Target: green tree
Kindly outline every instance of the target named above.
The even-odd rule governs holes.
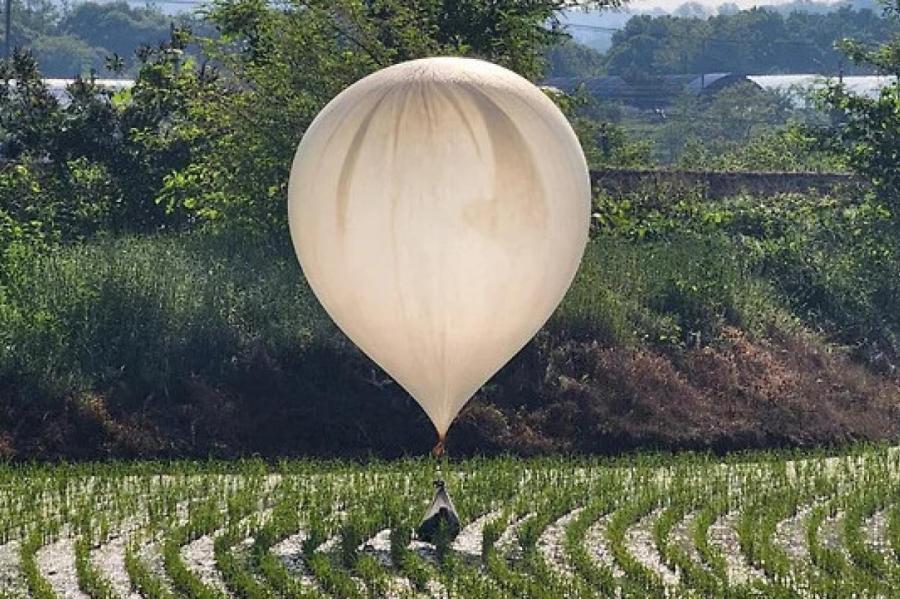
[[[572,94],[565,94],[549,89],[545,90],[561,109],[572,125],[582,145],[590,169],[601,169],[605,167],[647,167],[651,162],[651,146],[648,140],[631,140],[624,129],[613,122],[609,111],[588,94],[579,92]]]
[[[188,37],[186,32],[174,31],[172,41],[140,52],[141,69],[132,89],[117,93],[99,87],[92,78],[77,78],[68,88],[66,102],[57,101],[43,82],[35,59],[29,52],[17,52],[12,60],[0,65],[0,79],[12,82],[0,87],[0,137],[4,158],[13,161],[13,168],[0,172],[0,207],[18,222],[30,222],[50,238],[75,239],[106,229],[114,231],[148,231],[185,224],[184,214],[159,206],[156,199],[166,174],[188,163],[192,150],[184,130],[193,127],[187,120],[188,97],[194,97],[215,78],[211,71],[195,68],[193,60],[182,52]]]
[[[604,55],[590,47],[571,40],[564,40],[548,48],[546,56],[548,67],[547,77],[589,77],[602,74],[604,69]]]
[[[657,155],[661,161],[671,163],[678,162],[691,168],[696,168],[707,160],[698,161],[701,157],[719,155],[731,151],[757,137],[770,133],[786,124],[794,110],[788,98],[780,94],[763,90],[751,82],[727,87],[706,98],[687,93],[678,99],[672,108],[664,112],[664,121],[654,132]]]
[[[38,36],[55,34],[57,25],[61,15],[58,5],[51,0],[12,0],[11,6],[12,10],[12,16],[13,44],[20,44],[22,39],[31,39]]]
[[[836,124],[827,131],[824,139],[828,148],[844,158],[851,168],[872,181],[878,201],[892,211],[895,222],[900,223],[900,118],[900,33],[895,33],[892,39],[884,44],[873,46],[857,41],[847,40],[840,45],[853,61],[873,66],[880,72],[894,76],[893,83],[883,88],[878,96],[874,98],[853,94],[838,82],[827,88],[823,98],[826,107],[830,109]],[[900,23],[900,0],[893,0],[893,4],[885,4],[886,17]]]
[[[102,3],[86,2],[77,5],[60,19],[57,29],[58,34],[79,37],[86,45],[103,49],[103,56],[114,53],[129,58],[134,57],[135,51],[140,45],[155,46],[169,39],[171,20],[157,10],[146,8],[133,8],[124,2]],[[95,68],[102,66],[102,60]]]
[[[302,134],[323,105],[351,83],[377,69],[404,60],[433,55],[463,55],[487,58],[534,80],[543,72],[545,49],[564,35],[555,24],[557,14],[570,3],[559,0],[414,0],[298,0],[282,9],[260,0],[220,0],[211,6],[208,16],[217,26],[220,38],[206,43],[206,52],[224,71],[220,86],[192,99],[191,106],[197,151],[189,165],[168,175],[162,199],[170,209],[183,208],[205,219],[278,227],[285,226],[284,202],[291,159]],[[617,0],[603,0],[592,4],[611,4]]]
[[[103,70],[106,55],[116,54],[126,59],[123,71],[135,76],[140,63],[135,56],[136,50],[143,45],[152,47],[168,40],[173,22],[180,27],[190,26],[196,28],[197,21],[191,16],[168,17],[155,8],[134,8],[123,2],[98,3],[94,2],[82,2],[72,7],[64,3],[60,5],[50,0],[12,0],[12,46],[30,51],[36,58],[42,74],[47,77],[68,78]]]
[[[42,75],[50,77],[70,78],[76,75],[88,75],[92,70],[98,71],[103,64],[106,54],[104,49],[91,46],[82,39],[72,35],[39,36],[31,42],[31,49],[39,65]]]
[[[333,97],[357,79],[394,62],[435,54],[458,54],[483,57],[505,65],[533,79],[541,75],[546,47],[564,37],[554,20],[566,3],[558,0],[499,0],[493,3],[422,0],[413,3],[397,0],[311,0],[277,8],[262,0],[222,0],[211,7],[206,17],[216,28],[215,34],[201,40],[205,54],[199,61],[186,52],[193,38],[185,29],[174,29],[171,41],[154,47],[142,46],[136,54],[139,71],[133,88],[117,93],[98,87],[92,74],[77,78],[62,102],[49,93],[32,53],[21,52],[0,71],[0,76],[13,84],[0,88],[0,141],[5,158],[15,161],[16,170],[0,174],[0,201],[14,207],[5,213],[13,223],[28,219],[51,238],[72,239],[90,235],[99,230],[146,231],[190,225],[197,220],[267,228],[285,226],[284,203],[288,170],[299,139],[318,111]],[[619,146],[615,130],[582,137],[606,142],[605,157],[614,154]],[[78,15],[113,14],[90,6],[63,18],[70,26]],[[109,69],[121,72],[126,62],[116,53],[104,60]],[[93,41],[113,45],[109,27]],[[58,216],[63,213],[79,215],[63,226]],[[85,190],[97,190],[92,204]],[[81,61],[75,51],[69,60]]]
[[[762,74],[773,73],[819,73],[829,75],[837,74],[842,68],[852,73],[871,73],[873,69],[865,64],[846,66],[843,54],[834,47],[835,41],[851,36],[866,43],[879,43],[890,38],[895,25],[874,12],[844,7],[834,12],[815,14],[795,12],[785,16],[773,8],[757,8],[705,18],[643,15],[630,19],[624,29],[614,35],[612,46],[606,56],[606,69],[612,74],[642,73],[659,75],[680,73],[729,72]]]

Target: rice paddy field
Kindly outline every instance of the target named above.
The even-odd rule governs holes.
[[[838,455],[799,453],[750,453],[726,458],[692,455],[640,455],[618,458],[500,458],[439,462],[432,460],[357,463],[314,461],[211,463],[184,462],[0,467],[0,597],[134,598],[519,597],[895,597],[900,591],[900,451],[885,447],[856,447]],[[417,541],[412,533],[432,497],[432,480],[445,479],[464,525],[458,538],[436,546]]]

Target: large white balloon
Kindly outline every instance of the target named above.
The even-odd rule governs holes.
[[[472,395],[536,333],[555,309],[573,279],[587,241],[590,209],[590,184],[585,159],[575,135],[562,113],[537,87],[509,70],[481,60],[442,57],[416,60],[383,69],[350,86],[325,107],[302,138],[293,163],[288,191],[290,231],[303,271],[317,297],[340,328],[419,402],[443,439],[453,419]]]

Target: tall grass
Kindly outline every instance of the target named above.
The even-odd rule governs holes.
[[[126,381],[136,393],[163,393],[176,381],[195,374],[224,379],[235,360],[261,347],[270,355],[283,356],[323,347],[340,350],[346,343],[310,292],[288,243],[262,239],[194,234],[108,240],[43,253],[23,251],[11,258],[4,274],[0,310],[0,376],[27,380],[39,394],[52,396]],[[695,239],[644,243],[603,236],[590,243],[577,279],[549,325],[551,330],[568,337],[595,339],[606,344],[709,342],[723,324],[750,325],[767,320],[776,306],[729,244]]]
[[[362,447],[396,447],[405,425],[415,427],[423,446],[431,441],[429,425],[400,387],[393,385],[339,333],[308,288],[286,235],[273,237],[199,232],[98,240],[46,251],[16,247],[3,257],[0,284],[0,456],[4,454],[5,431],[16,431],[15,443],[46,432],[48,419],[60,427],[55,446],[66,449],[71,430],[87,430],[67,412],[71,398],[87,398],[90,423],[99,420],[114,443],[134,430],[154,429],[130,417],[143,413],[161,433],[140,447],[158,447],[190,435],[184,446],[203,452],[221,441],[241,448],[262,441],[281,448],[302,437],[305,447],[324,448],[339,438]],[[593,429],[581,427],[584,409],[606,423],[616,402],[666,393],[665,402],[688,383],[682,396],[703,399],[707,391],[730,395],[744,388],[738,370],[721,382],[733,362],[745,363],[749,345],[736,360],[735,330],[743,344],[785,340],[800,329],[814,329],[817,349],[828,338],[866,350],[854,354],[893,371],[900,355],[900,260],[889,236],[863,206],[795,196],[765,200],[744,197],[712,204],[689,198],[643,206],[638,202],[619,205],[617,221],[596,228],[573,286],[537,341],[479,394],[506,412],[486,406],[475,420],[493,444],[528,438],[529,447],[544,447],[528,427],[557,425],[564,440],[567,421],[593,447]],[[808,394],[801,361],[778,366],[790,370],[796,394]],[[868,390],[878,399],[888,393],[868,372],[855,372]],[[593,384],[576,392],[555,382],[554,373]],[[533,416],[552,402],[560,401],[556,414],[528,424],[527,405]],[[724,350],[705,363],[692,350],[711,346]],[[753,351],[767,365],[774,354],[761,345]],[[611,382],[632,390],[611,400]],[[773,394],[784,393],[781,379],[773,377]],[[211,431],[203,444],[192,439],[203,430]],[[359,414],[360,421],[347,421],[346,413]],[[564,398],[574,392],[581,403]],[[595,344],[610,351],[591,352]]]
[[[298,264],[289,249],[257,239],[199,235],[182,235],[110,240],[61,249],[51,253],[21,252],[11,257],[4,275],[0,308],[0,375],[24,377],[50,394],[123,380],[148,392],[164,390],[172,380],[195,373],[222,375],[232,359],[261,342],[276,353],[302,350],[312,344],[328,344],[334,337],[334,330],[303,281]]]
[[[589,244],[577,278],[551,322],[551,326],[566,336],[582,339],[592,339],[608,345],[697,345],[710,342],[718,335],[724,325],[731,324],[761,335],[782,321],[784,310],[767,282],[757,277],[737,246],[724,239],[685,236],[666,240],[637,241],[610,236],[600,236]]]

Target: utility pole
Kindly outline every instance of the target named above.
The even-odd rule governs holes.
[[[4,50],[4,58],[8,60],[11,55],[11,9],[12,7],[11,0],[6,0],[5,5],[5,27]]]

